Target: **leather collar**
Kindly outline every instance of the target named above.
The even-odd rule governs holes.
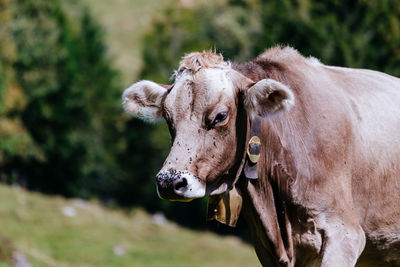
[[[244,167],[244,173],[246,178],[251,179],[258,179],[258,174],[257,163],[260,156],[261,143],[260,139],[261,125],[261,119],[258,117],[256,117],[250,121],[250,139],[246,142],[247,146],[247,155]]]
[[[259,136],[261,131],[261,118],[257,117],[251,120],[247,115],[246,127],[247,125],[246,138],[246,143],[245,155],[243,155],[243,159],[235,174],[231,188],[222,194],[208,197],[207,220],[211,220],[215,219],[219,222],[227,225],[235,228],[235,226],[240,214],[242,206],[242,198],[240,190],[235,186],[243,171],[245,177],[249,179],[258,179],[258,172],[257,163],[260,156],[260,148],[261,144]]]

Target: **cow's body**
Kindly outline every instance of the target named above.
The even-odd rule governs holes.
[[[375,71],[330,67],[321,64],[316,61],[293,56],[275,60],[281,66],[257,71],[252,62],[250,69],[245,65],[237,65],[236,69],[256,81],[267,77],[282,81],[294,90],[297,105],[289,112],[270,120],[264,120],[262,128],[261,143],[268,144],[268,149],[264,150],[263,177],[254,183],[242,183],[242,191],[248,191],[249,203],[257,200],[264,205],[269,199],[274,201],[277,208],[269,217],[287,210],[293,238],[294,251],[297,255],[297,264],[311,265],[307,260],[314,255],[317,263],[321,260],[317,255],[325,248],[325,253],[334,253],[340,261],[339,253],[359,253],[360,243],[356,247],[345,239],[359,238],[359,243],[364,241],[357,235],[367,235],[367,245],[363,257],[374,266],[372,260],[392,260],[400,266],[400,79]],[[267,256],[264,243],[257,242],[256,246],[259,257],[267,262],[276,260]],[[253,224],[259,224],[260,215],[248,214],[247,216]],[[260,57],[260,65],[268,58],[274,62],[274,55],[265,55]],[[330,252],[324,242],[334,243]],[[254,234],[259,237],[260,227],[254,227],[250,229],[258,229]],[[255,209],[263,209],[256,202]],[[271,199],[270,191],[276,191]],[[270,213],[260,210],[260,213]],[[287,181],[287,188],[283,181]],[[280,171],[281,175],[275,175]]]
[[[179,200],[221,193],[234,186],[242,192],[244,203],[243,212],[252,232],[257,254],[263,265],[310,266],[354,266],[359,257],[358,263],[379,266],[400,266],[400,79],[379,72],[326,66],[311,58],[306,59],[291,48],[272,48],[251,62],[234,65],[208,65],[197,58],[185,57],[201,67],[194,71],[190,69],[176,84],[185,84],[187,90],[189,82],[197,84],[214,68],[212,80],[203,83],[202,90],[208,93],[200,96],[195,86],[184,102],[178,88],[163,93],[164,109],[169,111],[174,103],[182,109],[180,101],[193,105],[186,118],[191,138],[197,133],[204,137],[202,145],[194,147],[193,155],[188,139],[182,132],[182,124],[176,123],[177,118],[183,119],[186,115],[174,115],[174,127],[171,131],[174,137],[174,146],[157,179],[163,198]],[[258,180],[249,180],[242,173],[238,179],[225,184],[225,174],[230,172],[240,159],[247,141],[246,135],[240,134],[240,129],[249,131],[248,123],[241,117],[252,112],[264,117],[261,126],[261,155],[258,165]],[[231,121],[212,129],[202,130],[201,122],[211,111],[203,112],[209,101],[218,106],[225,98],[229,99],[228,108]],[[217,104],[211,101],[214,97],[207,97],[213,84],[220,82],[225,89],[232,83],[223,80],[225,76],[232,80],[233,88],[245,87],[231,96],[222,90]],[[223,136],[224,143],[236,139],[237,149],[228,148],[235,156],[219,151],[214,155],[213,148],[217,150],[218,135]],[[242,112],[241,97],[234,96],[243,91],[246,112]],[[280,95],[262,99],[262,94],[273,94],[276,89]],[[127,92],[125,98],[137,99],[137,93]],[[261,87],[269,89],[257,95],[252,91],[261,92]],[[237,111],[232,113],[232,103],[236,103]],[[128,109],[131,113],[140,114],[135,108]],[[206,147],[207,142],[214,142],[214,146]],[[206,162],[205,155],[210,155],[210,163]],[[190,161],[184,164],[186,152]],[[258,110],[257,104],[264,106],[264,110]],[[227,74],[221,74],[219,69],[223,69]],[[130,91],[138,92],[137,86]],[[202,105],[195,105],[201,99]],[[234,137],[228,135],[234,132]]]

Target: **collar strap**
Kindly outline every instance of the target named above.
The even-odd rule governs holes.
[[[242,198],[241,193],[235,185],[243,169],[246,178],[251,179],[258,179],[257,165],[260,155],[260,150],[261,142],[259,137],[261,130],[261,120],[258,116],[252,120],[247,116],[246,125],[249,125],[246,132],[246,136],[247,146],[245,150],[247,154],[243,154],[243,158],[236,172],[236,176],[231,188],[221,195],[214,195],[209,197],[208,201],[207,220],[212,220],[214,219],[221,223],[234,227],[239,217],[242,206]]]
[[[246,161],[244,167],[244,173],[246,178],[251,179],[258,179],[257,163],[260,157],[260,153],[261,143],[260,139],[261,125],[261,119],[257,115],[254,119],[250,120],[250,138],[248,142],[246,150],[247,154]]]

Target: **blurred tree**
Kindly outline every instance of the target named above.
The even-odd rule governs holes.
[[[343,2],[332,0],[323,2],[312,0],[304,0],[266,1],[262,0],[262,24],[264,29],[261,37],[255,44],[255,53],[259,53],[267,47],[279,43],[292,45],[306,55],[312,55],[320,59],[327,64],[380,70],[393,75],[400,75],[399,63],[400,55],[398,50],[399,38],[399,20],[400,10],[397,1],[392,0],[384,1],[375,0],[371,1],[362,0]]]
[[[172,73],[173,68],[176,68],[181,57],[186,53],[193,51],[208,49],[215,49],[220,52],[229,57],[234,57],[238,60],[244,60],[249,58],[253,55],[252,50],[253,45],[251,41],[261,34],[260,21],[258,16],[250,16],[247,9],[238,4],[232,5],[228,4],[223,1],[219,1],[205,5],[198,5],[186,7],[182,6],[167,9],[164,14],[155,19],[151,28],[143,39],[144,44],[143,59],[145,63],[141,73],[141,77],[148,79],[156,80],[160,82],[167,82],[169,77]]]
[[[333,0],[324,1],[310,0],[231,0],[190,6],[183,6],[173,9],[167,9],[164,14],[154,20],[153,25],[144,38],[144,45],[143,58],[145,62],[142,73],[142,77],[153,79],[160,81],[166,81],[171,71],[177,64],[182,55],[191,51],[215,48],[224,54],[227,58],[238,61],[247,60],[260,54],[267,48],[277,44],[290,45],[296,48],[305,55],[313,55],[327,64],[378,69],[394,75],[400,75],[400,65],[396,64],[400,58],[399,48],[400,28],[400,7],[396,0],[373,0],[369,1],[363,0],[344,2]]]
[[[78,132],[88,124],[89,115],[83,110],[86,91],[76,87],[76,74],[79,68],[77,51],[78,43],[72,34],[71,28],[57,1],[31,1],[15,0],[14,4],[13,33],[16,49],[16,59],[14,65],[17,80],[23,89],[28,99],[27,105],[23,112],[23,119],[24,123],[36,142],[44,152],[44,160],[40,161],[33,159],[24,163],[21,176],[26,177],[29,188],[41,190],[47,192],[71,195],[80,176],[86,154],[85,145]]]
[[[86,133],[82,135],[88,143],[88,157],[85,161],[84,175],[80,175],[80,183],[86,184],[81,188],[91,188],[93,192],[106,200],[109,199],[114,200],[123,205],[140,205],[153,210],[158,208],[156,195],[152,177],[155,175],[155,166],[161,164],[160,151],[156,149],[151,137],[152,125],[148,125],[140,121],[128,120],[127,114],[122,114],[121,101],[121,89],[116,87],[112,80],[115,74],[110,68],[110,62],[104,56],[106,51],[102,39],[102,32],[86,10],[82,17],[82,28],[79,41],[81,53],[79,57],[79,80],[78,87],[81,91],[83,87],[87,91],[85,103],[85,109],[91,117],[90,126]]]
[[[21,112],[24,108],[26,104],[26,98],[21,88],[15,83],[13,65],[15,58],[15,51],[11,27],[12,21],[11,0],[0,0],[0,180],[11,182],[16,180],[17,174],[11,166],[17,164],[20,158],[25,159],[32,157],[40,159],[42,155],[39,148],[35,145],[29,133],[26,129],[21,120]]]
[[[22,184],[31,189],[68,196],[88,197],[97,196],[105,200],[114,200],[123,205],[141,205],[149,208],[158,209],[153,181],[150,177],[154,176],[155,166],[161,164],[160,150],[155,148],[157,144],[149,134],[153,126],[132,120],[121,110],[121,88],[117,85],[118,78],[117,73],[110,68],[110,61],[106,56],[107,52],[103,42],[103,33],[88,11],[73,0],[67,2],[40,0],[0,0],[7,9],[1,8],[0,18],[4,21],[1,41],[0,92],[4,99],[1,110],[0,129],[0,179],[5,182]],[[8,50],[13,51],[12,61]],[[67,13],[63,10],[66,6],[70,9]],[[14,83],[8,82],[12,76]],[[14,75],[5,74],[6,70]]]
[[[115,148],[118,141],[116,121],[120,119],[121,114],[120,103],[120,90],[116,83],[116,73],[111,69],[109,60],[105,57],[106,53],[99,27],[93,20],[87,10],[76,7],[79,20],[72,20],[65,14],[59,1],[29,1],[15,0],[13,4],[13,26],[12,31],[16,49],[16,58],[13,66],[17,80],[27,98],[27,103],[22,112],[23,123],[42,152],[43,156],[17,162],[17,166],[12,170],[19,173],[18,180],[24,179],[29,188],[50,193],[59,193],[69,196],[89,197],[96,195],[105,195],[113,184],[114,170],[116,163]]]

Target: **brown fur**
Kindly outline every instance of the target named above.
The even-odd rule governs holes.
[[[194,73],[198,72],[200,69],[205,68],[216,68],[222,66],[228,66],[228,63],[225,62],[222,55],[214,53],[215,52],[209,51],[204,51],[202,52],[194,52],[187,55],[182,58],[178,71],[182,72],[180,71],[188,70]]]
[[[362,156],[367,148],[361,148],[357,136],[357,124],[360,114],[354,114],[358,119],[353,118],[351,104],[347,95],[341,93],[342,88],[338,88],[336,84],[346,84],[358,82],[357,73],[352,75],[323,69],[323,65],[308,60],[292,49],[273,48],[250,62],[233,66],[233,68],[255,81],[271,77],[289,86],[296,95],[296,106],[288,113],[271,120],[264,121],[262,133],[263,156],[260,162],[261,176],[257,182],[241,184],[242,191],[247,193],[253,209],[258,210],[259,216],[246,216],[254,231],[255,238],[261,238],[257,221],[268,215],[273,222],[265,226],[270,231],[281,231],[281,238],[274,241],[269,238],[269,246],[256,241],[256,250],[264,265],[274,261],[266,250],[276,251],[275,256],[287,265],[292,265],[296,261],[288,255],[293,253],[297,254],[297,264],[306,266],[310,263],[307,258],[324,264],[321,252],[301,243],[299,237],[292,236],[286,237],[291,228],[300,236],[303,231],[315,231],[313,224],[309,226],[306,221],[327,211],[342,219],[348,229],[355,229],[361,225],[367,236],[367,247],[360,260],[366,262],[372,259],[369,255],[389,260],[386,264],[400,264],[400,257],[396,256],[400,248],[399,239],[391,245],[387,242],[380,250],[374,231],[381,228],[382,236],[399,236],[400,204],[399,173],[398,168],[388,171],[390,178],[378,177],[376,171],[369,168],[366,159]],[[368,185],[371,175],[379,179],[389,179],[397,185],[395,190],[390,191],[383,186],[374,182],[373,196],[365,191],[363,184]],[[370,219],[361,213],[366,203],[387,203],[389,195],[391,204],[369,212]],[[315,233],[322,240],[321,250],[331,242],[324,234],[325,229]],[[365,222],[380,220],[373,227],[369,227]],[[264,209],[272,202],[274,207]],[[400,163],[399,157],[391,159]],[[295,251],[290,246],[297,243]],[[272,201],[270,190],[274,192]],[[397,156],[400,148],[396,146]],[[290,221],[288,226],[286,216]],[[286,251],[281,249],[286,246]]]
[[[257,254],[262,264],[268,266],[348,266],[362,264],[400,266],[400,138],[400,80],[379,72],[325,66],[313,58],[304,58],[294,48],[274,47],[253,60],[242,64],[229,64],[221,56],[211,52],[193,53],[183,57],[175,84],[168,92],[145,82],[150,91],[159,95],[154,99],[163,99],[162,106],[152,105],[152,113],[157,114],[157,108],[161,109],[174,137],[171,151],[157,178],[158,186],[167,192],[162,196],[171,200],[184,200],[190,197],[190,192],[177,193],[171,184],[185,177],[201,192],[193,197],[202,197],[202,189],[208,194],[222,194],[234,185],[242,192],[244,203],[243,213],[251,229]],[[243,175],[237,180],[249,136],[248,117],[253,114],[254,108],[281,104],[283,94],[270,98],[267,90],[262,92],[261,97],[249,98],[259,87],[273,89],[267,85],[270,80],[295,96],[294,106],[277,113],[256,113],[264,116],[261,126],[261,155],[258,165],[258,180],[248,180]],[[209,126],[221,111],[227,114],[227,120],[212,127]],[[135,101],[139,106],[148,100],[138,84],[132,91],[146,97]],[[148,98],[155,98],[150,93]],[[246,104],[251,99],[251,105]]]

